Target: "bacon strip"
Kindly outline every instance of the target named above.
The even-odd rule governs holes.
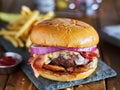
[[[33,65],[36,70],[40,70],[43,66],[45,62],[45,55],[39,55],[34,62],[34,64]]]
[[[45,55],[35,55],[35,57],[31,58],[30,59],[29,63],[30,63],[36,77],[40,76],[39,75],[38,69],[39,71],[42,67],[45,61],[45,58],[44,60]]]
[[[33,70],[35,76],[38,77],[39,75],[38,71],[35,69],[33,65],[35,60],[39,57],[38,56],[37,54],[35,57],[29,59],[29,63],[31,66]]]
[[[46,69],[54,71],[65,71],[65,68],[64,68],[60,66],[47,64],[44,64],[43,68],[44,67]]]
[[[79,73],[81,73],[86,71],[90,68],[89,67],[88,65],[83,65],[85,66],[79,67],[74,69],[74,72]]]
[[[83,65],[85,66],[77,67],[70,67],[65,69],[69,72],[80,73],[87,71],[89,68],[89,66],[87,65]]]
[[[33,59],[33,57],[29,57],[28,64],[32,64],[31,63]]]
[[[34,72],[34,74],[37,78],[39,76],[39,72],[38,71],[42,69],[42,67],[49,70],[57,72],[62,72],[60,71],[67,72],[65,71],[70,72],[74,72],[78,73],[87,71],[87,70],[90,68],[86,65],[79,67],[71,67],[65,68],[61,66],[48,64],[45,64],[45,55],[35,55],[34,57],[30,57],[29,61],[28,62],[30,65],[31,63],[31,66]],[[92,55],[92,57],[96,54],[92,53],[89,53],[91,54],[87,56],[91,57]],[[83,55],[88,55],[86,53],[84,54],[83,52]]]

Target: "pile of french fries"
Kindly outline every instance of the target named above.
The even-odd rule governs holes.
[[[0,19],[8,22],[9,24],[8,23],[7,27],[1,29],[0,32],[0,36],[2,36],[9,41],[16,47],[25,47],[29,48],[31,46],[32,42],[30,40],[30,36],[29,36],[31,32],[32,27],[42,21],[48,19],[53,18],[55,16],[54,12],[49,12],[45,14],[39,14],[41,13],[37,10],[33,10],[35,11],[30,10],[28,7],[24,6],[22,6],[20,14],[8,14],[0,12]]]

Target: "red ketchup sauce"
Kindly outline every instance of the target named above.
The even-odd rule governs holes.
[[[17,60],[11,56],[2,56],[4,57],[0,57],[0,66],[8,66],[13,65],[17,63]]]

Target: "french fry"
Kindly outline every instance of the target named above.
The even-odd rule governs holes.
[[[13,46],[18,47],[18,44],[16,40],[14,40],[16,39],[10,36],[6,35],[4,36],[3,36],[6,40],[10,41],[13,45]]]
[[[7,29],[12,30],[16,30],[16,31],[20,30],[21,26],[23,26],[27,19],[28,18],[21,18],[21,19],[16,21],[9,24],[8,23]]]
[[[29,31],[29,28],[32,24],[37,18],[39,16],[39,12],[38,11],[34,11],[30,18],[21,28],[18,32],[15,37],[17,38],[21,36],[25,31]]]
[[[0,12],[0,20],[2,20],[8,22],[8,23],[13,22],[21,18],[23,16],[21,14],[17,14],[9,13]]]
[[[47,14],[43,15],[42,20],[44,20],[49,19],[54,17],[55,15],[53,11],[49,12]]]
[[[46,20],[54,17],[55,15],[56,14],[52,11],[50,12],[49,12],[44,15],[40,15],[37,20],[39,21],[36,21],[34,25],[35,25],[43,21],[44,20]]]
[[[27,17],[31,15],[32,13],[32,11],[26,6],[22,6],[21,14],[26,17],[27,15]]]
[[[20,38],[15,38],[18,43],[18,44],[20,47],[24,47],[24,44]]]
[[[3,29],[0,31],[0,35],[14,35],[18,32],[14,31],[10,31]]]
[[[46,14],[40,14],[38,10],[34,11],[31,11],[28,7],[24,6],[22,6],[21,11],[21,13],[19,14],[14,14],[2,13],[2,15],[0,11],[0,20],[1,18],[1,14],[2,16],[5,15],[4,18],[7,17],[7,19],[4,19],[6,21],[7,20],[9,23],[6,28],[2,28],[0,31],[0,36],[2,36],[9,41],[16,47],[22,47],[26,46],[24,47],[29,48],[31,46],[32,42],[30,40],[30,36],[29,36],[31,32],[32,27],[38,23],[44,20],[52,18],[55,16],[54,12],[49,12]]]
[[[26,42],[26,47],[29,48],[30,47],[32,43],[30,39],[30,38],[29,36]]]

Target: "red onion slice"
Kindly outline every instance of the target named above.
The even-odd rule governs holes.
[[[67,48],[67,50],[79,52],[86,51],[95,51],[97,48],[97,46],[91,46],[93,47],[85,48]]]
[[[47,47],[42,46],[32,45],[30,49],[31,50],[31,54],[44,54],[57,51],[62,50],[67,50],[79,52],[86,51],[84,52],[89,51],[95,51],[97,47],[98,46],[94,46],[87,48],[71,48],[61,47],[47,46],[49,47],[45,46]]]
[[[32,45],[30,49],[32,55],[33,54],[44,54],[57,51],[62,50],[60,48],[54,47],[41,47],[36,45]]]

